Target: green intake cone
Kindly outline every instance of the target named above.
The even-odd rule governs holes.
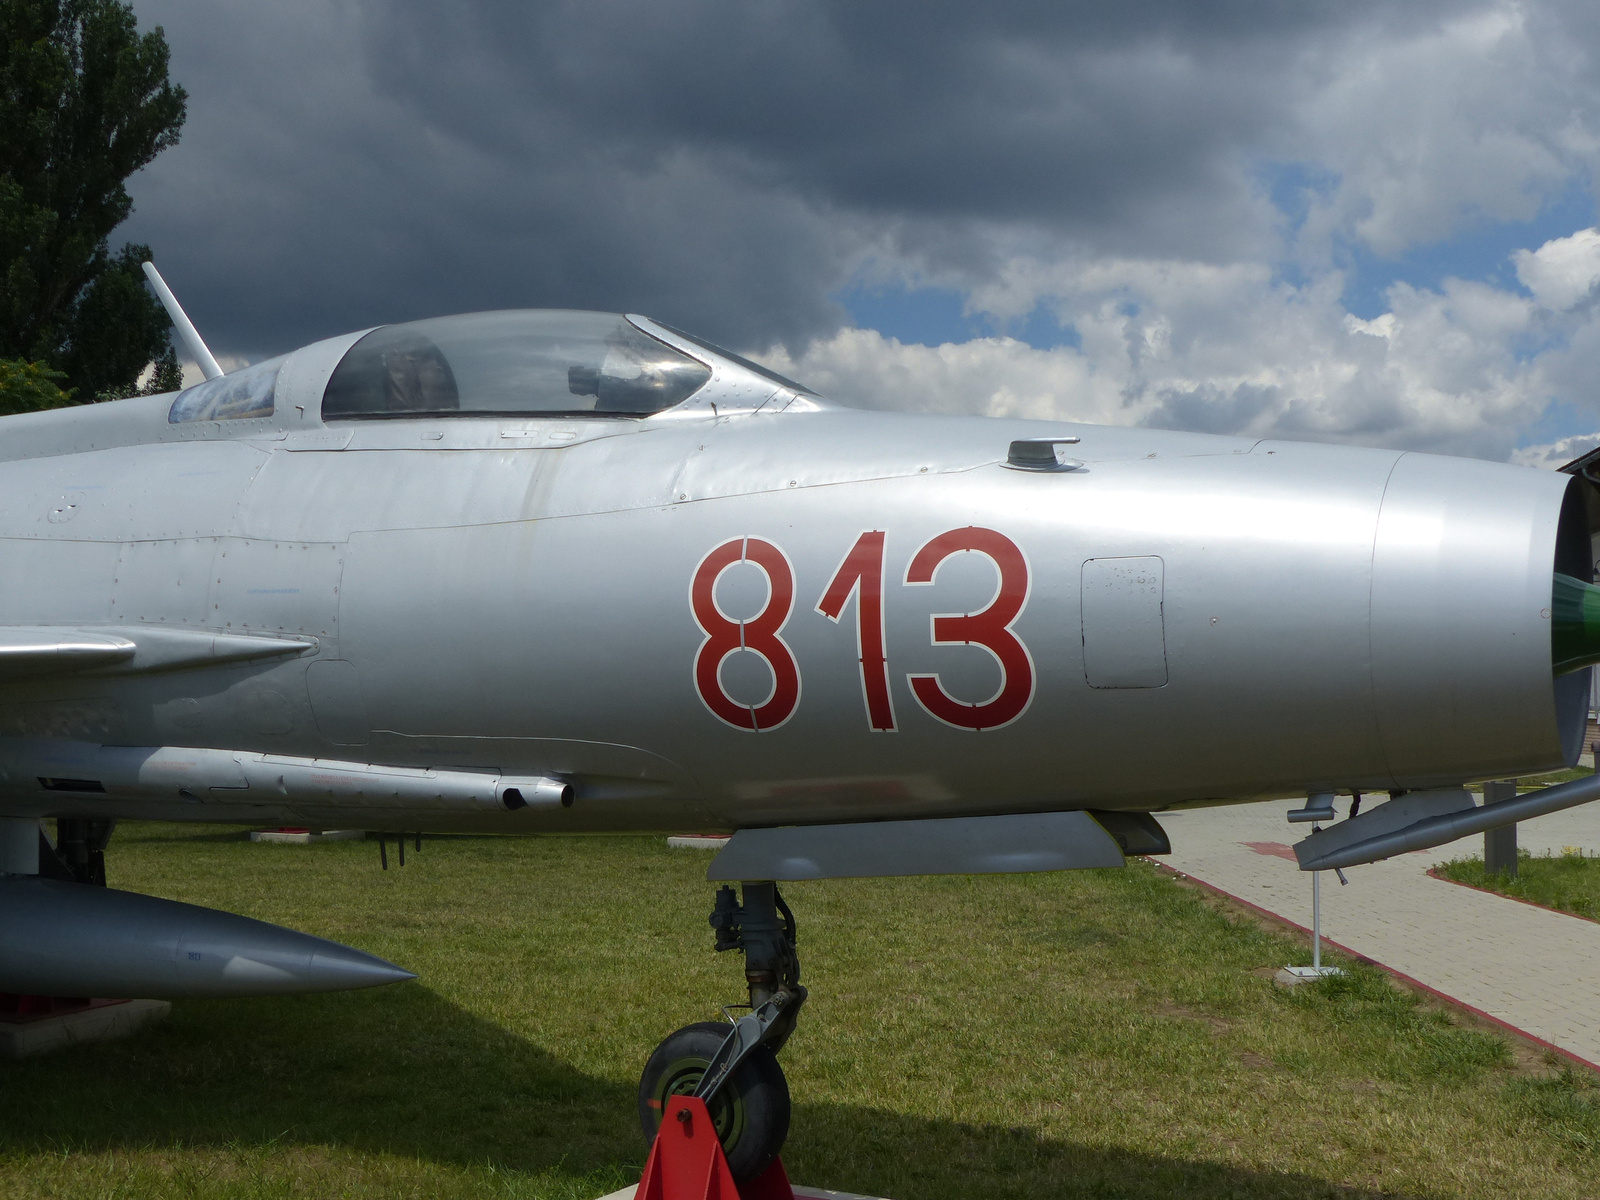
[[[1563,674],[1600,661],[1600,588],[1562,573],[1556,573],[1553,580],[1552,619],[1552,660],[1555,674]]]

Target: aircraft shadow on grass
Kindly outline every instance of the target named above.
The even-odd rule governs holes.
[[[179,1003],[169,1023],[133,1040],[71,1050],[38,1059],[0,1063],[0,1155],[172,1147],[339,1146],[453,1164],[623,1183],[636,1178],[646,1153],[636,1125],[634,1087],[582,1073],[545,1050],[440,998],[417,983],[371,991],[311,997]],[[1376,1195],[1303,1174],[1249,1171],[1210,1163],[1079,1145],[1003,1126],[929,1120],[859,1106],[799,1103],[786,1156],[794,1177],[818,1185],[914,1200],[973,1200],[988,1196],[1347,1198]]]

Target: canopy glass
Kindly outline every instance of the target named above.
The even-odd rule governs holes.
[[[620,315],[566,310],[509,310],[438,318],[382,327],[366,335],[348,351],[331,376],[324,392],[322,414],[325,419],[398,418],[423,416],[551,414],[637,416],[661,411],[683,402],[710,379],[710,368],[644,333]]]

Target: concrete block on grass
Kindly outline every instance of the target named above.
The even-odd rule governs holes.
[[[0,1058],[15,1059],[47,1053],[67,1046],[126,1037],[147,1025],[167,1018],[172,1005],[164,1000],[139,999],[95,1003],[89,1007],[58,1014],[0,1019]]]
[[[310,844],[315,842],[365,839],[365,830],[334,830],[320,831],[279,829],[255,831],[250,834],[250,841],[255,842],[282,844]]]

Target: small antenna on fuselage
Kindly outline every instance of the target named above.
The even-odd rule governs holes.
[[[142,264],[143,271],[178,331],[187,349],[207,380],[217,378],[225,373],[205,345],[198,332],[153,264],[147,261]]]

